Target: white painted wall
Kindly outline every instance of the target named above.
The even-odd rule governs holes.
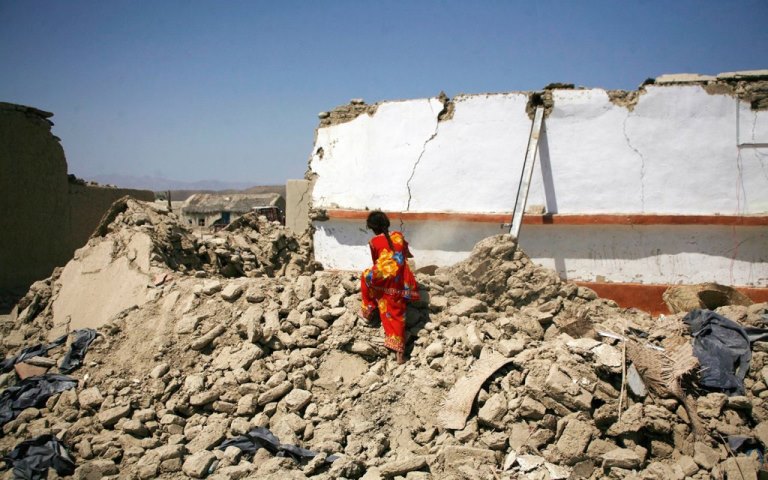
[[[692,226],[588,226],[524,225],[521,234],[521,248],[537,263],[557,271],[562,278],[571,280],[596,281],[602,279],[617,282],[633,282],[649,284],[673,284],[717,281],[722,284],[768,287],[768,227]],[[410,222],[406,225],[392,227],[402,230],[411,247],[417,268],[429,265],[450,265],[467,257],[478,239],[505,232],[497,225],[467,222]],[[361,270],[369,266],[371,260],[367,242],[372,234],[364,230],[364,221],[331,220],[317,223],[315,238],[315,258],[329,268],[348,270]]]
[[[554,90],[554,108],[546,119],[528,205],[545,205],[548,212],[566,214],[620,214],[739,215],[768,213],[768,148],[753,145],[768,142],[768,111],[753,112],[748,104],[726,94],[710,94],[699,85],[648,86],[632,110],[612,103],[603,89]],[[315,208],[372,209],[419,212],[510,212],[513,207],[531,124],[525,110],[528,96],[524,93],[458,96],[452,120],[436,121],[442,105],[436,98],[384,103],[373,116],[363,115],[350,122],[319,129],[309,169],[317,175],[311,201]],[[521,246],[546,265],[553,252],[572,245],[575,253],[557,268],[570,278],[586,280],[602,274],[607,280],[664,283],[708,281],[736,284],[768,286],[764,250],[768,250],[765,228],[698,227],[689,233],[686,227],[616,227],[616,232],[604,227],[525,226]],[[446,266],[464,257],[479,238],[502,231],[497,226],[468,223],[419,225],[417,221],[407,226],[412,232],[411,244],[427,262]],[[362,222],[315,222],[316,256],[327,268],[359,268],[368,261]],[[739,246],[736,257],[727,254],[737,236],[753,247]],[[585,255],[579,251],[614,253],[621,266],[606,264],[606,253]],[[453,240],[436,246],[430,237],[444,235]],[[585,237],[576,243],[565,234]],[[631,254],[627,249],[638,249],[645,253]]]

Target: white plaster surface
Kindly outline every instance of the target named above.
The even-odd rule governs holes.
[[[594,226],[524,225],[521,234],[521,247],[536,263],[557,271],[561,278],[585,281],[635,282],[649,284],[667,284],[713,282],[742,286],[768,286],[768,227],[690,226]],[[401,227],[410,245],[416,268],[428,265],[449,266],[467,257],[478,239],[504,232],[498,225],[470,222],[411,222]],[[371,265],[371,259],[367,244],[371,234],[363,229],[362,221],[332,220],[319,223],[314,239],[317,259],[328,269],[361,270]]]
[[[554,90],[554,108],[546,119],[527,205],[545,205],[548,213],[571,214],[766,215],[768,207],[768,111],[753,112],[748,104],[726,94],[710,94],[700,85],[647,86],[632,109],[613,103],[605,89]],[[319,129],[309,169],[317,176],[311,200],[315,208],[372,209],[419,212],[510,212],[513,207],[531,125],[525,110],[528,98],[526,93],[457,96],[453,118],[437,122],[442,105],[436,98],[384,103],[373,116],[363,115],[348,123]],[[676,226],[648,227],[523,226],[522,246],[530,256],[574,279],[587,280],[602,276],[611,281],[635,281],[645,283],[690,283],[713,280],[726,284],[768,286],[765,254],[768,244],[765,227]],[[502,231],[498,226],[479,223],[410,222],[407,234],[419,264],[449,265],[464,258],[479,239]],[[359,269],[368,263],[364,222],[336,221],[315,222],[315,257],[328,268]],[[562,252],[559,259],[551,252]]]

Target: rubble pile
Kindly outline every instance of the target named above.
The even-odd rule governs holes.
[[[409,361],[400,366],[384,347],[380,325],[359,318],[359,280],[356,273],[313,271],[307,244],[272,230],[259,219],[248,218],[207,240],[187,237],[168,214],[153,213],[140,225],[128,209],[109,222],[111,235],[133,228],[155,229],[164,224],[163,248],[154,249],[158,271],[173,271],[159,281],[147,280],[148,301],[104,320],[80,368],[69,374],[78,380],[77,387],[51,396],[43,407],[26,409],[1,428],[0,453],[30,438],[51,433],[63,442],[76,464],[75,478],[312,478],[419,479],[510,478],[625,478],[656,479],[755,478],[758,466],[755,454],[768,444],[768,350],[764,342],[755,342],[742,396],[729,396],[697,389],[695,371],[669,377],[681,382],[683,400],[658,388],[651,364],[683,339],[690,343],[682,313],[656,319],[642,312],[622,309],[588,289],[561,281],[554,272],[533,264],[509,236],[499,235],[480,242],[469,259],[451,268],[438,269],[433,275],[417,274],[425,295],[408,310]],[[46,337],[64,275],[35,286],[25,298],[22,311],[2,331],[20,332],[25,345]],[[474,398],[450,390],[463,378],[478,374],[485,359],[504,357]],[[744,325],[761,326],[768,304],[723,307],[717,311]],[[438,414],[457,400],[474,404],[459,429],[444,427]],[[0,376],[0,387],[18,382],[14,371]],[[19,350],[4,338],[1,353],[9,357]],[[65,346],[48,351],[49,358],[60,362]],[[242,275],[232,275],[232,263],[242,265]],[[645,363],[632,355],[638,345]],[[135,202],[132,213],[147,207]],[[697,418],[701,432],[692,431]]]

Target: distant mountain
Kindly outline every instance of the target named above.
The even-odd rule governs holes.
[[[202,190],[209,191],[232,190],[243,190],[251,187],[257,182],[228,182],[216,180],[202,180],[193,182],[174,180],[160,177],[124,175],[116,174],[107,174],[89,177],[85,180],[91,180],[103,184],[109,184],[124,188],[142,189],[155,191],[178,190],[193,190],[197,191]]]

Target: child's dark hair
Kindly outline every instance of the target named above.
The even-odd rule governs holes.
[[[388,229],[390,225],[390,221],[385,213],[379,210],[375,210],[370,213],[367,218],[366,225],[370,229],[376,234],[384,234],[391,249],[394,251],[394,248],[388,232]]]

